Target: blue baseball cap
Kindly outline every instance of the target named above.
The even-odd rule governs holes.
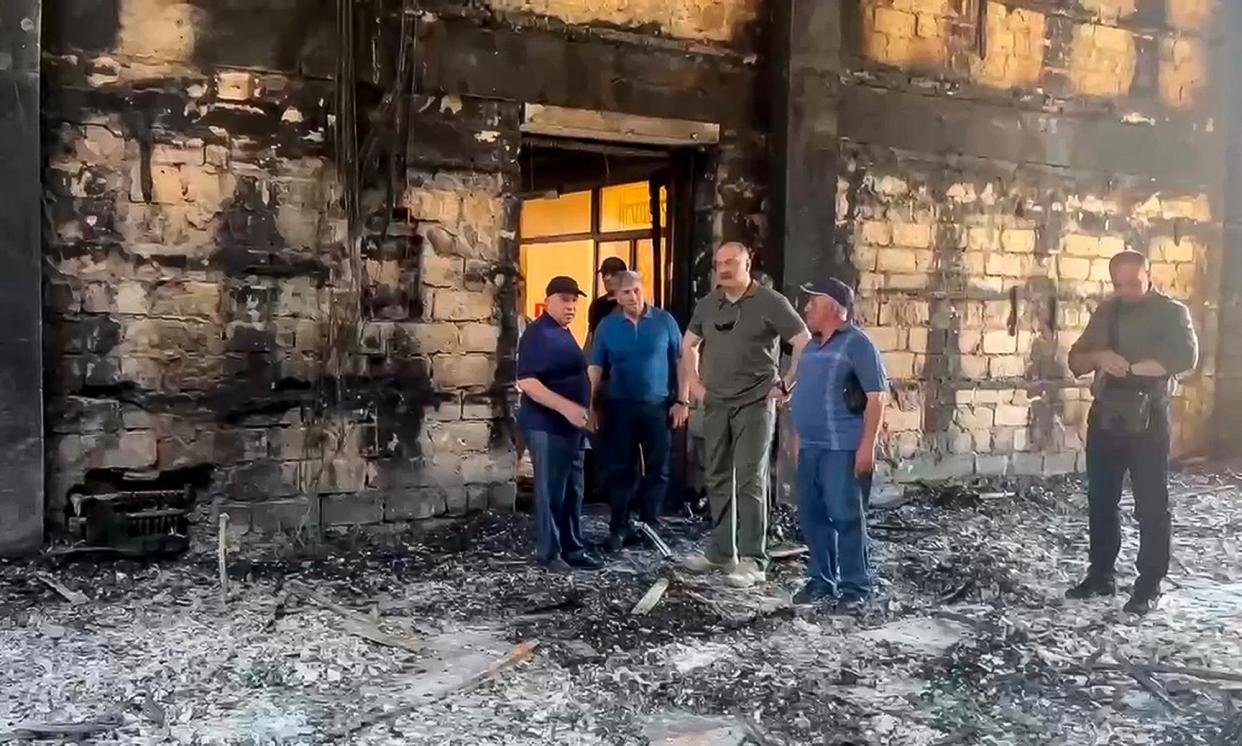
[[[830,298],[843,308],[852,312],[855,296],[852,288],[836,278],[828,278],[824,280],[807,283],[801,286],[801,290],[811,295],[816,295]]]

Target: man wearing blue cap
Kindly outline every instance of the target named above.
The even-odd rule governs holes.
[[[518,421],[531,455],[534,472],[536,519],[536,553],[538,562],[552,569],[596,569],[600,564],[585,551],[580,524],[584,493],[584,437],[589,421],[590,388],[585,357],[569,328],[575,317],[578,299],[585,296],[573,278],[559,275],[547,284],[544,313],[529,325],[519,341],[517,383],[522,393]]]
[[[810,550],[807,585],[793,598],[796,604],[816,604],[839,595],[843,607],[857,606],[872,590],[865,521],[865,501],[875,463],[876,441],[883,419],[889,385],[879,351],[866,334],[852,322],[854,294],[850,287],[833,278],[801,287],[810,296],[804,309],[807,326],[814,337],[804,350],[791,400],[792,417],[796,433],[798,514],[801,530]]]

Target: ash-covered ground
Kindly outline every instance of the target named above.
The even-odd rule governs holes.
[[[626,550],[598,573],[552,574],[531,565],[529,515],[484,515],[395,534],[333,536],[293,557],[288,547],[253,548],[229,556],[229,594],[222,599],[210,536],[188,557],[155,563],[95,558],[44,557],[35,562],[0,564],[0,741],[38,736],[98,743],[625,744],[1240,744],[1242,733],[1234,702],[1242,687],[1242,478],[1219,472],[1178,477],[1174,486],[1175,562],[1162,608],[1143,620],[1122,613],[1125,596],[1088,603],[1065,602],[1061,594],[1084,570],[1086,547],[1085,496],[1074,480],[1021,485],[963,484],[921,492],[901,506],[872,509],[875,562],[883,593],[861,613],[850,617],[790,606],[803,570],[798,558],[776,566],[767,584],[742,592],[678,571],[647,549]],[[704,526],[689,519],[671,522],[664,536],[679,554],[695,550]],[[671,581],[660,603],[642,617],[630,611],[660,577]],[[1121,566],[1131,581],[1137,531],[1129,515]],[[775,542],[797,541],[792,515],[781,513],[773,528]],[[1197,677],[1146,668],[1150,664],[1208,669]],[[84,595],[74,603],[48,584]]]

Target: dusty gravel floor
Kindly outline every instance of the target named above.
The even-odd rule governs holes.
[[[74,723],[94,743],[691,744],[1242,744],[1242,722],[1233,717],[1233,698],[1242,684],[1161,673],[1152,677],[1164,703],[1117,666],[1123,660],[1242,672],[1242,491],[1232,473],[1184,475],[1175,484],[1176,558],[1163,608],[1141,621],[1121,612],[1125,596],[1089,603],[1064,603],[1061,593],[1084,570],[1086,501],[1075,481],[1028,485],[961,485],[871,512],[882,594],[857,616],[791,607],[802,569],[797,560],[776,567],[765,585],[749,591],[728,590],[717,579],[686,576],[644,549],[627,550],[600,573],[550,574],[529,565],[530,523],[526,515],[488,515],[385,535],[338,535],[296,550],[248,542],[230,558],[230,593],[220,598],[214,555],[206,550],[155,564],[92,557],[0,564],[0,742],[51,723]],[[664,534],[678,552],[690,552],[702,534],[699,522],[672,521]],[[636,601],[662,576],[672,581],[659,606],[643,617],[629,614]],[[37,577],[43,571],[88,600],[73,605]],[[782,512],[773,530],[777,541],[797,540],[791,516]],[[1120,567],[1131,569],[1137,542],[1130,518]],[[495,666],[527,641],[538,645],[510,667]],[[384,645],[358,636],[382,631]]]

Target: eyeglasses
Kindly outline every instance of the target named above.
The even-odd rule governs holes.
[[[736,305],[732,305],[733,311],[732,318],[726,321],[715,320],[714,325],[715,329],[719,332],[726,333],[730,332],[737,324],[740,319],[740,308]],[[721,311],[725,308],[723,303],[717,311]]]

